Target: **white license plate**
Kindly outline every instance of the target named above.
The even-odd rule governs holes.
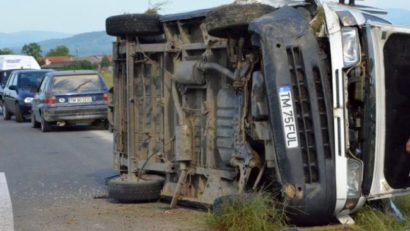
[[[282,114],[282,119],[284,132],[286,143],[287,149],[291,149],[299,147],[298,137],[297,133],[296,118],[294,109],[293,104],[293,100],[292,96],[291,87],[287,86],[280,88],[279,93],[280,102]]]
[[[71,103],[88,103],[92,102],[92,97],[71,97],[73,98],[69,98],[68,102]]]

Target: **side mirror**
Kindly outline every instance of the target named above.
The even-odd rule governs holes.
[[[12,90],[17,91],[17,86],[13,85],[8,87],[10,88],[8,89]]]

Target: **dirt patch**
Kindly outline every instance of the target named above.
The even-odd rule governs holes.
[[[180,208],[169,210],[167,204],[163,203],[133,204],[116,204],[105,200],[80,201],[72,201],[58,202],[46,208],[33,208],[26,214],[20,215],[18,218],[19,222],[16,226],[16,230],[26,231],[56,231],[75,230],[79,231],[108,230],[125,231],[132,230],[161,231],[165,230],[174,231],[197,230],[207,230],[204,222],[206,213],[192,209]]]

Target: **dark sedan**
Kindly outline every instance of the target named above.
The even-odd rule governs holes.
[[[23,122],[25,118],[30,116],[31,112],[31,105],[33,98],[39,87],[44,77],[51,70],[16,70],[11,73],[6,84],[5,85],[3,93],[2,106],[3,116],[4,120],[9,120],[14,113],[17,122]]]
[[[102,77],[96,71],[61,71],[59,72],[52,72],[47,74],[37,94],[35,95],[32,106],[33,113],[31,118],[33,127],[40,127],[43,132],[49,131],[53,125],[61,126],[72,125],[105,125],[107,118],[107,113],[108,89]]]

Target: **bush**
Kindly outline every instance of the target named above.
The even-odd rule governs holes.
[[[277,211],[271,195],[260,193],[258,193],[251,196],[246,196],[242,195],[233,197],[234,199],[224,200],[221,206],[221,211],[215,214],[208,213],[207,224],[211,229],[221,231],[264,231],[281,230],[285,227],[282,214]]]
[[[89,61],[85,60],[81,61],[77,61],[72,64],[68,65],[64,67],[64,70],[95,70],[97,69],[97,65],[94,64]]]

